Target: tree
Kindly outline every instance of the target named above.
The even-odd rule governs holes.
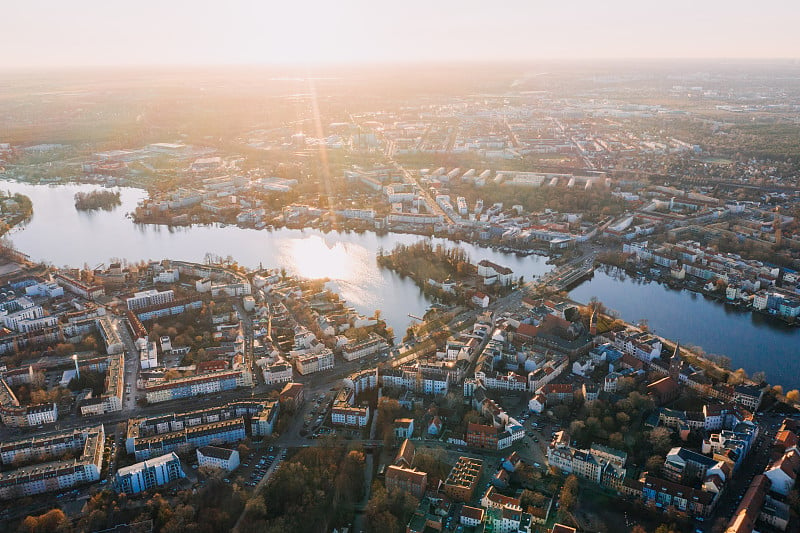
[[[649,472],[659,472],[665,460],[664,456],[654,455],[647,459],[645,465],[645,469]]]
[[[73,344],[67,343],[60,343],[55,346],[55,350],[58,355],[62,356],[69,355],[75,352],[75,348]]]
[[[631,377],[624,376],[618,379],[617,382],[617,392],[621,394],[627,394],[635,389],[636,381]]]
[[[553,415],[558,419],[563,420],[567,418],[570,414],[570,410],[568,406],[561,404],[554,407],[553,411]]]
[[[740,385],[744,382],[747,377],[746,371],[742,368],[740,368],[735,371],[730,373],[728,376],[728,383],[735,386]]]
[[[564,511],[571,511],[577,501],[577,497],[579,489],[579,485],[577,477],[574,474],[567,477],[559,496],[560,507]]]
[[[58,509],[53,509],[39,516],[27,516],[24,520],[20,529],[24,532],[31,533],[39,533],[62,532],[71,531],[71,523],[62,510]]]
[[[800,402],[800,391],[796,389],[794,389],[786,393],[786,398],[787,402],[792,403],[798,403],[799,400]]]
[[[664,455],[668,452],[672,445],[670,429],[660,426],[653,429],[650,433],[648,438],[653,447],[654,452],[660,455]]]
[[[240,457],[245,458],[250,452],[250,448],[243,442],[238,445],[237,450],[240,456]]]
[[[528,506],[537,507],[542,507],[547,501],[547,497],[540,493],[526,489],[521,493],[520,499],[523,509],[527,509]]]
[[[414,458],[413,467],[428,473],[432,477],[440,479],[446,479],[450,469],[446,462],[447,454],[445,450],[441,448],[431,448],[427,449],[418,450]]]

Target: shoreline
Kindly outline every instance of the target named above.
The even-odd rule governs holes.
[[[791,322],[784,318],[770,313],[763,310],[755,309],[749,304],[741,301],[737,302],[733,302],[729,300],[722,294],[717,293],[704,290],[702,286],[698,286],[697,283],[683,281],[672,278],[666,278],[663,276],[652,276],[642,271],[613,264],[600,262],[601,265],[621,270],[634,279],[645,279],[659,284],[673,290],[686,291],[701,295],[707,298],[743,313],[757,314],[768,319],[775,324],[784,326],[788,328],[800,328],[800,321],[795,321]]]

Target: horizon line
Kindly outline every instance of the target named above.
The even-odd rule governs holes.
[[[302,69],[315,68],[324,69],[349,68],[459,66],[508,67],[534,66],[538,64],[585,64],[589,63],[616,64],[649,62],[658,63],[689,63],[694,64],[708,62],[745,63],[772,62],[789,63],[800,62],[800,57],[779,56],[749,57],[734,56],[726,57],[702,57],[635,56],[631,57],[583,57],[512,59],[502,60],[461,58],[457,59],[403,60],[394,60],[380,61],[374,60],[331,62],[327,61],[267,62],[219,63],[141,63],[119,64],[102,63],[35,65],[0,65],[0,72],[60,72],[72,70],[81,70],[104,69],[110,70],[133,69],[223,69],[240,68],[279,69]]]

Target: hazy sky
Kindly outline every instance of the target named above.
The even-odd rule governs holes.
[[[210,1],[200,0],[11,0],[3,2],[0,67],[34,67],[99,65],[264,64],[308,62],[337,63],[397,61],[408,62],[452,60],[508,60],[580,58],[800,58],[800,0],[494,0],[480,1],[466,0],[306,0]]]

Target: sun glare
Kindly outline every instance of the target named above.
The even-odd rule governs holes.
[[[344,246],[339,243],[331,247],[326,244],[323,239],[316,236],[292,241],[290,255],[296,273],[300,276],[313,279],[318,278],[328,278],[336,280],[350,279],[352,273],[356,268],[356,259],[350,256]]]

